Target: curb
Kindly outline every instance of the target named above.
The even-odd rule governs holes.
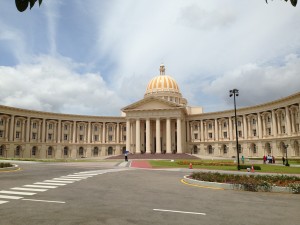
[[[185,175],[183,179],[186,183],[190,184],[197,185],[204,187],[208,187],[221,189],[228,190],[243,190],[241,185],[228,184],[224,183],[213,182],[201,181],[188,178],[188,175]],[[292,192],[290,188],[286,187],[273,186],[269,192],[282,193],[289,193],[291,194]]]
[[[0,173],[3,172],[11,172],[20,170],[20,167],[18,165],[14,164],[12,165],[14,166],[10,167],[0,168]]]

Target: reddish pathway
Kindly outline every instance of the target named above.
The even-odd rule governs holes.
[[[131,162],[131,167],[142,168],[152,168],[152,167],[148,161],[144,160],[135,160]]]

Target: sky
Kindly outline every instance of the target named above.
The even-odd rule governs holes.
[[[39,8],[37,3],[33,8],[22,13],[16,10],[15,1],[1,1],[0,14],[0,105],[10,106],[27,109],[60,113],[106,116],[119,116],[122,108],[143,98],[149,81],[159,74],[159,66],[163,63],[166,68],[166,74],[172,76],[177,82],[183,96],[190,106],[202,106],[205,113],[233,109],[233,99],[229,97],[229,90],[236,88],[240,91],[236,102],[238,108],[256,105],[291,95],[300,91],[300,5],[294,7],[288,2],[277,0],[270,1],[260,0],[147,0],[44,0]]]

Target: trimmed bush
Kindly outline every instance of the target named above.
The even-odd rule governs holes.
[[[240,165],[240,169],[245,169],[250,168],[251,170],[252,165]],[[261,167],[257,165],[253,165],[254,170],[261,170]]]
[[[0,168],[10,167],[14,166],[10,163],[0,163]]]

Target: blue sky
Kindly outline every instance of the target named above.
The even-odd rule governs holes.
[[[233,0],[116,0],[43,0],[41,7],[37,5],[23,13],[18,12],[13,1],[2,1],[0,9],[0,104],[29,109],[65,113],[93,115],[118,116],[121,108],[143,98],[147,84],[153,77],[159,74],[159,64],[164,63],[166,67],[166,74],[171,75],[177,82],[183,95],[191,106],[202,106],[205,112],[225,110],[233,107],[233,100],[228,97],[228,90],[235,88],[239,89],[240,95],[237,100],[238,107],[249,106],[278,99],[300,91],[300,6],[294,7],[284,1],[278,0],[270,1],[267,5],[264,0],[239,1]]]

